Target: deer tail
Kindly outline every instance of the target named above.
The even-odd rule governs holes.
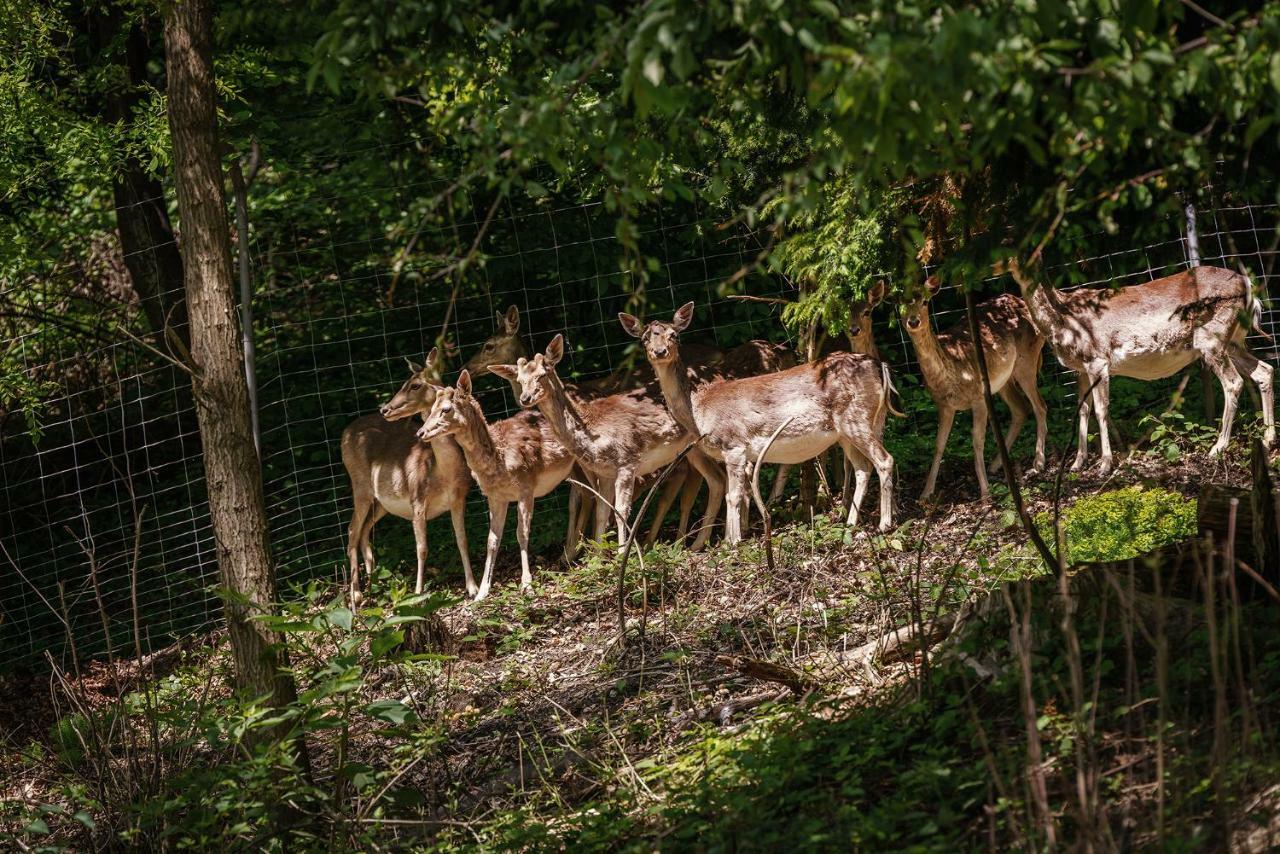
[[[905,414],[893,407],[892,396],[899,393],[893,383],[888,363],[881,361],[882,385],[882,402],[888,412],[899,418],[906,418]]]
[[[1272,336],[1266,332],[1262,325],[1263,305],[1254,292],[1253,282],[1245,266],[1241,263],[1238,270],[1244,279],[1246,288],[1245,299],[1245,310],[1248,314],[1252,330],[1261,335],[1268,340],[1274,340]]]

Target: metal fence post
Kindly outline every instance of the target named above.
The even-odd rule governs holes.
[[[1196,208],[1193,202],[1188,202],[1185,206],[1185,242],[1187,261],[1189,268],[1195,268],[1201,265],[1200,243],[1198,233]],[[1216,408],[1215,394],[1210,370],[1204,362],[1199,361],[1199,371],[1203,410],[1206,420],[1212,421]]]
[[[241,318],[245,375],[250,407],[251,428],[258,457],[262,457],[255,361],[251,275],[248,242],[247,186],[238,158],[232,161],[230,172],[235,197],[238,259],[240,286]],[[250,171],[251,179],[257,168],[258,150],[255,142],[251,156]]]

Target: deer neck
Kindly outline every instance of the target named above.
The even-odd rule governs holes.
[[[695,419],[691,394],[691,385],[686,368],[677,351],[676,358],[666,363],[653,365],[666,404],[676,423],[693,436],[700,435]]]
[[[1047,338],[1053,330],[1060,328],[1063,324],[1063,312],[1061,294],[1054,288],[1045,282],[1035,283],[1022,276],[1016,276],[1015,280],[1018,284],[1024,301],[1034,324]]]
[[[506,479],[506,473],[503,467],[485,417],[478,403],[472,400],[465,404],[463,409],[465,425],[453,436],[462,450],[468,466],[476,477],[477,482],[483,484]]]
[[[918,361],[927,386],[935,388],[942,387],[948,383],[952,365],[943,350],[933,330],[929,319],[924,319],[920,325],[919,331],[911,335],[917,354]]]
[[[593,434],[578,407],[568,395],[560,379],[551,372],[547,377],[548,392],[538,404],[539,409],[547,419],[558,439],[568,448],[576,454],[590,453]]]

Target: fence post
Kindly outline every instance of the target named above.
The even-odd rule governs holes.
[[[253,335],[253,314],[251,276],[248,246],[247,185],[238,158],[233,158],[229,171],[235,197],[238,259],[244,367],[249,399],[251,428],[258,459],[262,459],[255,363],[255,349]],[[251,157],[250,174],[256,173],[259,150],[255,141]]]
[[[1197,212],[1193,202],[1188,202],[1185,206],[1185,242],[1188,267],[1193,268],[1201,265],[1200,247],[1197,224]],[[1213,421],[1216,409],[1215,393],[1210,370],[1204,362],[1199,361],[1199,371],[1203,410],[1206,420]]]

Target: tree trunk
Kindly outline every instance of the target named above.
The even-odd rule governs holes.
[[[165,31],[169,123],[172,137],[176,191],[183,233],[182,250],[194,372],[193,387],[197,407],[211,517],[222,584],[232,593],[225,606],[239,689],[257,696],[268,695],[277,707],[292,701],[296,695],[281,637],[250,617],[270,611],[275,598],[274,570],[270,554],[260,468],[250,425],[249,404],[236,317],[228,224],[217,138],[213,68],[211,0],[186,0],[166,6]]]

